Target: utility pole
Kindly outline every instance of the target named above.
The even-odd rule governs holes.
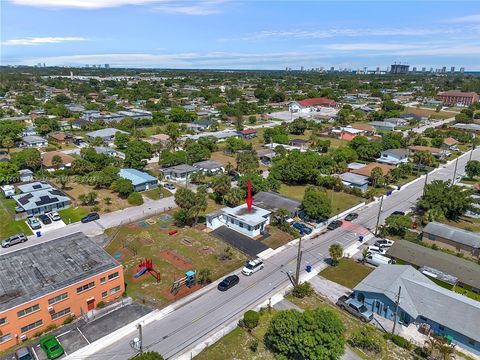
[[[427,184],[429,172],[427,172],[426,175],[424,185],[423,191],[423,195],[425,195],[425,192]]]
[[[301,246],[303,234],[303,230],[299,239],[299,240],[297,256],[297,261],[295,279],[295,286],[298,286],[299,284],[299,280],[301,261],[302,255]]]
[[[455,180],[457,169],[457,168],[459,157],[457,157],[455,163],[454,173],[453,175],[452,182],[452,186],[455,182]]]
[[[381,213],[382,211],[383,201],[384,195],[381,196],[379,211],[378,212],[376,224],[375,233],[374,235],[377,236],[378,234],[378,229],[380,218]]]
[[[473,134],[472,137],[472,144],[470,153],[469,157],[469,161],[471,161],[474,149],[475,149],[474,138],[475,140],[475,134]]]
[[[394,323],[392,329],[392,335],[396,334],[395,333],[395,331],[397,320],[397,316],[399,304],[400,302],[401,286],[399,286],[398,294],[397,295],[395,304],[394,319],[393,318]]]
[[[143,325],[139,324],[137,326],[139,333],[139,353],[142,354],[143,352],[143,341],[142,326]]]

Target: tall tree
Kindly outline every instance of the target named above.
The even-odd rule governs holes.
[[[322,220],[326,219],[330,216],[331,212],[331,203],[330,199],[327,194],[323,189],[313,186],[308,186],[305,191],[302,203],[302,207],[306,215],[313,219],[318,220]]]

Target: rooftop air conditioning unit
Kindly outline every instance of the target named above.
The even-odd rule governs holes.
[[[49,306],[47,309],[49,313],[50,311],[50,313],[54,312],[54,310],[53,306]]]

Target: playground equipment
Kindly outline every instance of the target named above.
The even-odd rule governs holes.
[[[185,273],[185,277],[182,278],[173,282],[171,289],[171,292],[174,296],[178,293],[182,286],[187,286],[185,287],[189,288],[193,287],[196,283],[196,271],[194,270],[190,270]]]
[[[147,272],[148,272],[153,276],[155,277],[157,282],[159,282],[161,277],[160,278],[160,273],[154,269],[153,262],[154,261],[146,259],[141,261],[139,265],[137,267],[135,275],[134,273],[134,278],[138,278]]]

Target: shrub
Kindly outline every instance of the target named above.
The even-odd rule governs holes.
[[[257,353],[259,343],[258,339],[255,339],[250,343],[249,347],[251,351],[255,353],[256,351]]]
[[[212,281],[211,276],[211,270],[207,268],[202,268],[204,269],[200,269],[198,279],[199,277],[199,282],[202,284],[207,284],[211,282]]]
[[[42,336],[42,334],[45,332],[43,331],[38,331],[34,333],[33,336],[34,338]]]
[[[97,304],[97,308],[100,309],[104,308],[105,307],[105,303],[103,301],[99,301]]]
[[[243,323],[248,329],[253,329],[258,326],[260,318],[260,314],[252,310],[249,310],[244,314]]]
[[[385,339],[390,340],[395,344],[398,346],[403,348],[407,350],[411,350],[413,346],[408,340],[398,335],[396,335],[389,333],[385,333],[383,336]]]
[[[311,283],[305,282],[294,287],[294,288],[292,292],[293,296],[294,296],[298,298],[304,298],[313,295],[314,291],[310,284]]]
[[[73,321],[73,317],[72,316],[68,316],[67,319],[66,317],[63,323],[65,325],[69,324]]]
[[[434,244],[430,247],[434,250],[438,250],[438,248],[437,244]]]
[[[45,332],[48,332],[53,330],[57,328],[58,327],[54,324],[50,324],[45,328]]]
[[[415,346],[414,352],[418,357],[422,359],[426,359],[431,355],[431,351],[428,348],[424,347],[417,346],[416,348]]]
[[[137,192],[133,192],[128,196],[127,200],[129,204],[137,206],[140,205],[144,204],[142,196],[138,193]]]
[[[375,333],[375,329],[371,326],[367,326],[354,330],[349,340],[348,341],[352,346],[376,353],[381,353],[381,347],[379,343],[379,338]]]

